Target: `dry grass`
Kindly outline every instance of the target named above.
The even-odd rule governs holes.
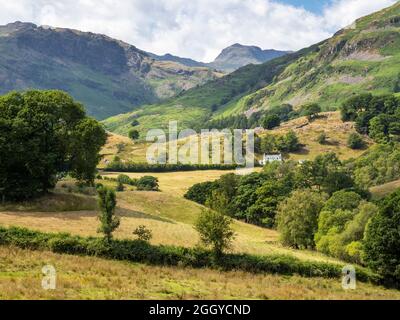
[[[390,194],[400,188],[400,180],[398,180],[380,186],[372,187],[370,190],[372,194],[374,199],[380,199]]]
[[[181,197],[161,192],[148,192],[126,191],[117,194],[118,198],[118,204],[117,215],[121,217],[121,225],[115,233],[116,238],[133,238],[132,232],[140,225],[145,225],[152,230],[154,236],[151,242],[155,244],[163,244],[193,247],[199,243],[198,233],[192,227],[203,207]],[[7,226],[19,226],[46,232],[66,232],[86,236],[96,236],[98,227],[97,212],[93,210],[67,211],[51,211],[51,207],[46,207],[46,212],[42,210],[36,212],[10,211],[0,211],[0,225]],[[257,254],[290,254],[302,259],[310,260],[338,262],[338,261],[313,251],[300,251],[283,247],[278,243],[278,232],[235,221],[233,225],[237,235],[232,249],[236,252],[243,252]],[[58,194],[62,199],[65,194]],[[49,203],[43,199],[43,203]]]
[[[19,203],[14,203],[0,204],[0,212],[4,211],[25,212],[33,212],[37,211],[46,212],[68,212],[73,211],[92,210],[96,210],[96,198],[90,197],[84,195],[68,193],[60,193],[56,193],[47,195],[47,196],[31,201],[26,201]]]
[[[305,146],[301,152],[289,154],[289,158],[295,160],[313,160],[317,155],[329,152],[336,152],[341,159],[357,158],[365,151],[361,150],[353,150],[347,147],[347,141],[348,137],[351,133],[355,132],[354,123],[343,123],[339,112],[327,112],[321,113],[321,117],[310,123],[305,117],[299,118],[282,124],[279,128],[272,130],[259,132],[260,136],[266,133],[275,134],[282,134],[286,133],[290,130],[294,130],[298,135],[301,143]],[[146,157],[146,151],[149,144],[142,142],[135,143],[126,137],[114,134],[110,134],[108,141],[102,152],[104,159],[111,161],[116,154],[123,160],[128,160],[136,162],[147,162]],[[328,144],[321,145],[316,141],[318,136],[324,132],[328,135]],[[117,145],[123,143],[125,146],[124,150],[118,154]],[[369,146],[374,143],[366,137],[365,138]],[[182,145],[187,139],[178,141],[178,145]],[[104,167],[105,164],[103,160],[100,167]]]
[[[122,160],[129,160],[137,162],[147,162],[146,157],[146,152],[148,144],[142,142],[138,143],[133,141],[127,137],[111,133],[107,133],[109,134],[106,145],[104,147],[101,152],[103,159],[98,167],[103,169],[106,165],[105,161],[112,161],[115,155],[119,156]],[[118,153],[118,144],[125,145],[122,151]]]
[[[146,175],[150,175],[159,178],[160,187],[161,191],[169,194],[181,197],[185,194],[190,187],[197,183],[200,183],[208,181],[214,181],[218,179],[223,175],[236,172],[235,171],[213,170],[208,170],[204,171],[196,171],[178,172],[156,173],[123,173],[132,178],[138,178],[142,177]],[[103,175],[115,178],[120,174],[118,173],[106,173]],[[260,170],[260,168],[256,168],[255,170]]]
[[[103,260],[98,258],[61,255],[45,252],[36,252],[4,247],[0,247],[0,299],[208,299],[212,300],[225,299],[339,299],[347,300],[382,299],[400,299],[400,292],[385,289],[367,284],[359,283],[356,290],[352,291],[343,290],[339,279],[304,278],[295,276],[257,275],[241,272],[219,272],[214,270],[147,266],[116,261]],[[41,284],[42,276],[41,271],[42,267],[51,264],[57,269],[57,288],[53,291],[42,290]]]
[[[353,150],[347,147],[347,140],[350,134],[355,132],[354,123],[349,122],[345,124],[341,119],[340,112],[327,112],[321,114],[321,117],[309,123],[305,117],[293,120],[283,124],[277,129],[269,131],[267,133],[278,134],[283,134],[291,130],[295,131],[299,138],[301,143],[305,146],[301,152],[290,154],[290,159],[297,160],[312,160],[318,155],[330,152],[335,152],[342,160],[359,157],[359,156],[366,151],[360,150]],[[325,131],[328,138],[328,144],[322,145],[317,142],[318,136]],[[365,138],[369,146],[373,143],[370,139]]]

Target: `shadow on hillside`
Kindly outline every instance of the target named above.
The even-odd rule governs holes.
[[[340,144],[340,142],[336,140],[328,140],[322,145],[331,146],[339,146]]]
[[[136,211],[129,209],[125,208],[117,207],[117,215],[121,217],[138,218],[142,219],[153,220],[172,224],[176,224],[176,222],[172,220],[162,217],[154,215],[147,214],[142,212]]]
[[[49,211],[45,212],[35,211],[23,211],[5,210],[2,213],[2,209],[0,206],[0,213],[4,215],[13,216],[40,218],[55,218],[65,220],[80,220],[85,217],[97,217],[99,211],[95,210],[69,211]],[[147,214],[142,212],[135,211],[125,208],[117,207],[116,212],[117,216],[122,217],[142,219],[151,220],[173,224],[177,224],[172,220],[154,215]]]
[[[298,151],[294,152],[292,152],[293,154],[298,155],[308,155],[310,152],[311,151],[304,146],[306,145],[302,145],[300,149]]]

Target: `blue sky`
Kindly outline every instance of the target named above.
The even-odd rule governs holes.
[[[397,0],[245,0],[68,0],[0,0],[0,25],[18,20],[51,26],[69,28],[105,34],[117,39],[130,43],[143,50],[159,54],[169,53],[202,61],[212,61],[222,49],[235,43],[258,46],[265,49],[297,50],[314,44],[333,35],[338,30],[351,24],[355,19],[394,4]]]
[[[293,5],[297,7],[302,7],[314,13],[318,14],[322,13],[324,6],[328,5],[332,3],[332,0],[283,0],[279,2],[290,4]]]

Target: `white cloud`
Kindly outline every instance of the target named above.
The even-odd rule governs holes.
[[[395,3],[395,0],[368,1],[364,0],[336,0],[324,10],[320,16],[308,11],[281,3],[276,0],[112,0],[13,0],[0,0],[0,24],[5,24],[16,20],[33,22],[39,24],[72,28],[106,34],[125,41],[145,50],[160,54],[168,52],[173,54],[206,61],[213,60],[222,48],[237,42],[250,45],[257,45],[263,48],[294,50],[310,45],[326,38],[339,29],[349,24],[357,18]]]

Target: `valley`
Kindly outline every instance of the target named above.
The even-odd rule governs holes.
[[[21,300],[34,299],[55,300],[71,299],[106,300],[153,299],[167,300],[212,299],[276,300],[400,300],[400,1],[389,7],[358,19],[350,26],[338,31],[330,38],[298,51],[263,50],[259,47],[236,44],[224,49],[213,62],[205,63],[169,54],[155,54],[101,34],[16,21],[0,27],[0,299]],[[210,134],[211,138],[217,136],[216,146],[202,145],[206,155],[195,154],[198,163],[177,157],[170,148],[146,158],[151,142],[145,140],[150,129],[168,130],[169,121],[178,122],[178,130],[193,129],[181,139],[169,140],[180,148],[203,129],[235,130],[243,135],[222,140],[220,132]],[[247,172],[234,170],[241,165],[212,160],[231,148],[242,153],[249,152],[243,144],[252,140],[244,134],[254,129],[255,168]],[[51,291],[41,287],[42,267],[53,265],[57,273],[57,286]],[[348,288],[353,280],[357,288]],[[186,157],[192,150],[184,149]]]
[[[396,18],[400,13],[400,3],[394,5],[381,11],[359,19],[349,28],[338,31],[333,37],[307,48],[267,62],[261,65],[248,65],[228,75],[182,93],[176,97],[164,102],[144,107],[129,113],[107,119],[103,122],[108,130],[125,135],[133,118],[139,120],[139,129],[145,131],[151,128],[165,128],[170,118],[178,120],[183,128],[196,128],[196,124],[235,115],[251,114],[257,111],[264,112],[272,107],[290,103],[297,110],[309,103],[319,103],[324,111],[337,111],[345,100],[353,95],[368,92],[375,94],[398,94],[399,55],[399,28]]]

